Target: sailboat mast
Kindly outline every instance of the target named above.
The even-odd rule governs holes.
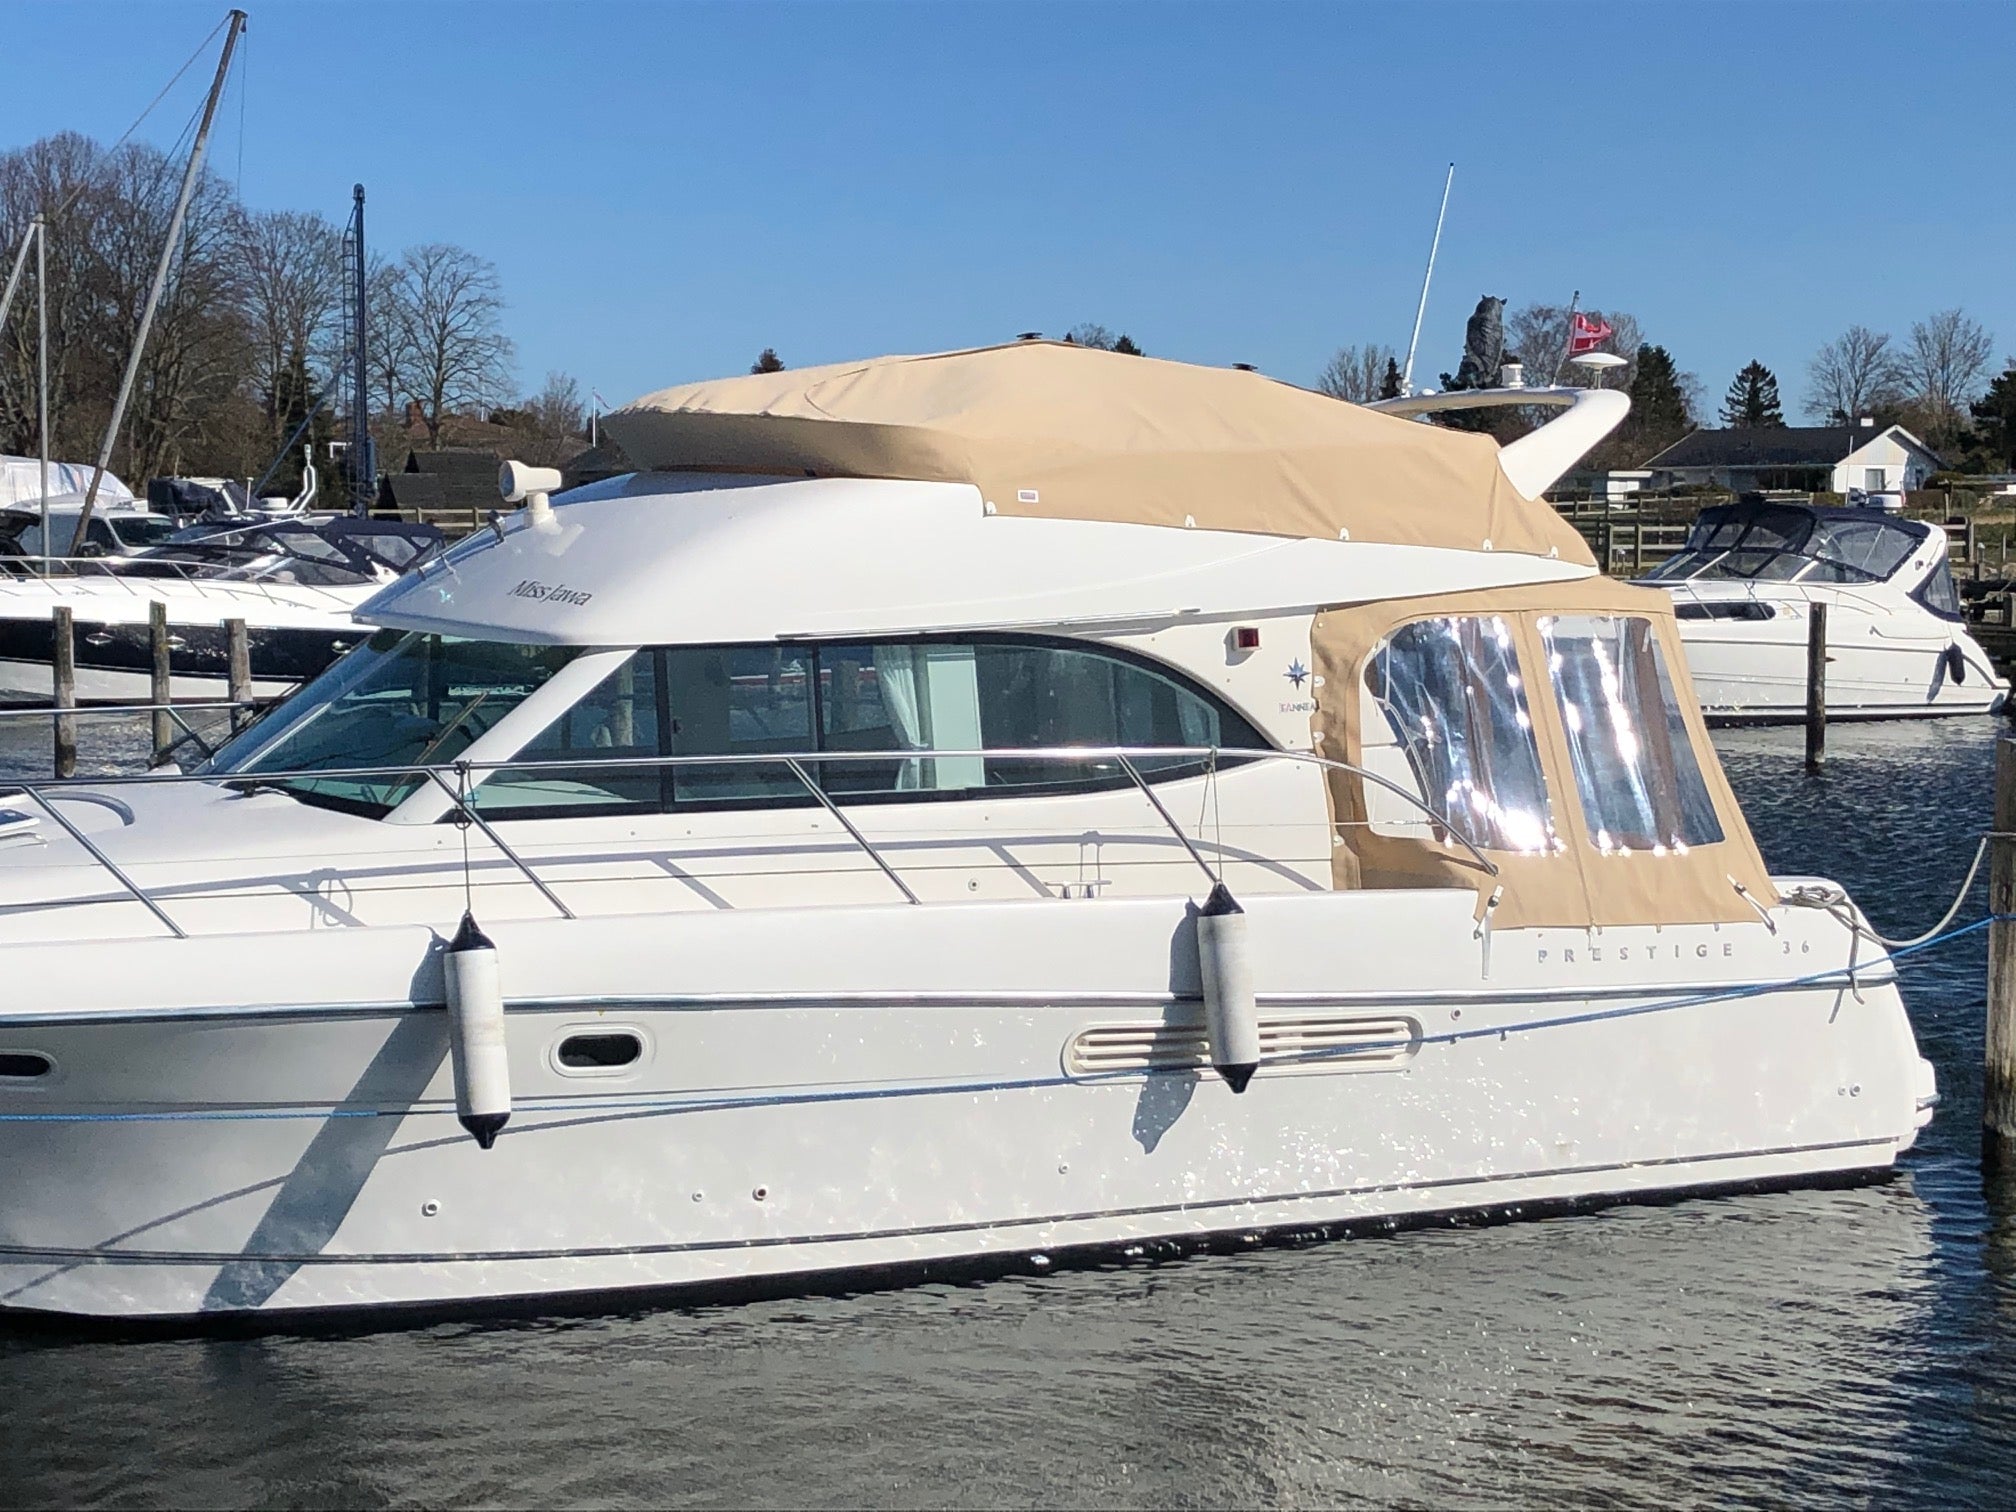
[[[1443,195],[1437,218],[1414,323],[1401,380],[1401,392],[1404,397],[1413,394],[1411,377],[1435,263],[1437,256],[1453,179],[1454,166],[1453,161],[1448,167]]]
[[[365,189],[361,183],[353,186],[353,215],[348,242],[352,305],[351,442],[351,511],[360,517],[368,514],[374,498],[376,482],[375,449],[369,427],[369,400],[367,350],[368,330],[367,257],[365,243]]]
[[[245,11],[234,9],[229,14],[229,24],[212,86],[207,97],[160,258],[146,300],[138,328],[67,554],[74,556],[83,544],[99,491],[115,445],[153,321],[177,249],[214,118],[237,42],[247,19]]]

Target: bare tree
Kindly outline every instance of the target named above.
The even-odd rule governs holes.
[[[1335,353],[1316,380],[1315,389],[1334,398],[1357,404],[1368,403],[1380,397],[1387,366],[1396,359],[1393,350],[1387,346],[1369,343],[1361,347],[1355,345],[1341,348]]]
[[[1959,308],[1939,312],[1912,326],[1911,344],[1902,361],[1914,406],[1920,413],[1932,444],[1945,445],[1959,439],[1966,426],[1968,405],[1981,392],[1993,352],[1993,339],[1988,331]]]
[[[443,416],[452,410],[479,407],[494,401],[507,388],[515,348],[498,325],[504,307],[495,265],[468,250],[451,244],[432,243],[407,250],[398,265],[393,288],[395,315],[409,368],[404,376],[409,395],[419,402],[431,445],[439,446]]]
[[[340,355],[341,337],[337,327],[343,291],[340,232],[324,217],[306,212],[239,212],[233,230],[245,318],[259,365],[258,379],[268,388],[297,356],[308,357],[324,373]]]
[[[1579,313],[1612,327],[1611,335],[1604,339],[1604,348],[1625,359],[1626,365],[1621,371],[1612,368],[1607,379],[1565,362],[1571,327],[1571,307],[1554,304],[1528,304],[1511,313],[1505,322],[1507,361],[1515,354],[1522,360],[1528,383],[1585,387],[1602,386],[1628,390],[1636,379],[1638,354],[1645,344],[1639,322],[1629,313],[1616,310],[1582,309]]]
[[[586,409],[577,380],[563,372],[549,372],[541,391],[523,399],[515,409],[494,411],[491,419],[511,425],[523,435],[518,450],[519,458],[534,465],[551,466],[563,463],[585,449]]]
[[[1852,424],[1857,417],[1875,410],[1894,406],[1901,400],[1904,374],[1897,354],[1891,351],[1888,333],[1876,333],[1858,324],[1819,350],[1809,364],[1809,389],[1803,406],[1810,417]]]

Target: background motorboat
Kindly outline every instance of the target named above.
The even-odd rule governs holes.
[[[139,551],[61,562],[62,572],[46,576],[32,560],[14,559],[12,576],[0,577],[0,699],[47,700],[52,690],[52,611],[69,605],[74,617],[77,697],[87,703],[142,703],[151,696],[150,604],[167,605],[171,652],[171,694],[178,699],[222,698],[228,691],[227,620],[247,623],[254,697],[271,698],[317,673],[370,632],[351,617],[360,603],[441,548],[443,537],[433,526],[342,517],[323,520],[289,519],[191,526]],[[90,529],[135,530],[161,516],[100,509]]]
[[[1671,593],[1691,672],[1705,712],[1717,721],[1761,721],[1804,718],[1810,609],[1827,605],[1826,705],[1829,718],[1884,718],[1983,713],[1999,708],[2009,690],[1986,652],[1967,631],[1948,558],[1947,537],[1938,527],[1875,510],[1749,500],[1703,510],[1681,551],[1640,580]]]

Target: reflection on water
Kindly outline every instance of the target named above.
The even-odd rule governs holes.
[[[1909,963],[1906,993],[1948,1100],[1900,1179],[1883,1186],[1695,1201],[1501,1227],[1446,1230],[961,1286],[701,1310],[453,1326],[359,1337],[126,1342],[0,1337],[0,1500],[11,1503],[747,1505],[1247,1504],[1593,1502],[1997,1502],[2016,1466],[2016,1189],[1987,1201],[1976,1162],[1982,943]],[[1773,867],[1838,876],[1889,930],[1920,928],[1943,909],[1988,813],[1992,723],[1831,730],[1827,773],[1802,775],[1798,731],[1728,731],[1717,738]]]

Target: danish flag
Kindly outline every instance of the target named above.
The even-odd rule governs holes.
[[[1578,311],[1573,317],[1571,327],[1570,356],[1578,355],[1594,350],[1613,334],[1613,327],[1605,320]]]

